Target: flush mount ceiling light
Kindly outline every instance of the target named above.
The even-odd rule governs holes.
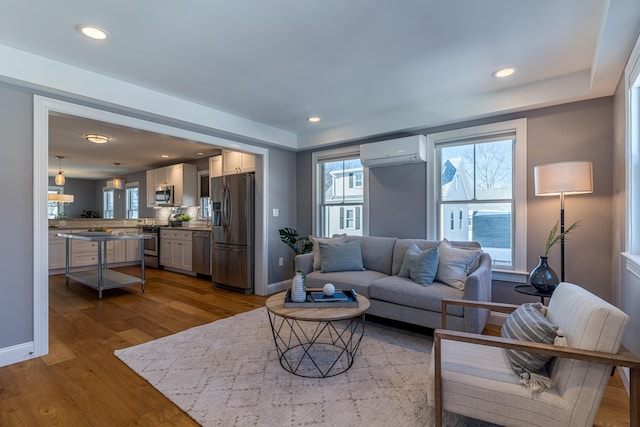
[[[78,25],[76,28],[79,33],[85,36],[94,40],[104,40],[109,37],[108,33],[104,30],[96,26],[90,25]]]
[[[508,67],[497,70],[491,75],[495,78],[504,78],[512,76],[516,71],[516,69],[512,67]]]
[[[307,120],[308,122],[315,123],[319,122],[321,120],[320,117],[316,116],[310,116],[312,117],[308,117]]]
[[[66,180],[62,170],[61,169],[61,159],[65,158],[62,156],[55,156],[58,158],[59,162],[59,171],[57,175],[55,176],[54,181],[56,185],[60,186],[64,185]]]
[[[98,134],[86,134],[85,137],[88,141],[93,142],[98,144],[102,144],[107,142],[111,139],[107,136]]]
[[[170,158],[170,156],[166,154],[163,154],[159,157],[164,158]]]

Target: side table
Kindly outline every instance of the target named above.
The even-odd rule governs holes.
[[[550,298],[554,291],[547,293],[540,292],[531,285],[515,285],[515,291],[519,293],[534,296],[540,297],[542,305],[545,305],[545,298]]]

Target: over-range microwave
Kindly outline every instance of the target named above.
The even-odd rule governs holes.
[[[156,189],[155,194],[155,206],[174,206],[174,186],[167,185],[165,186],[161,186]]]

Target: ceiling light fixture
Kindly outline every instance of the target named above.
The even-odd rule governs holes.
[[[85,36],[94,40],[104,40],[109,37],[108,33],[104,30],[98,27],[91,25],[80,25],[76,27],[76,28],[79,33]]]
[[[107,142],[111,139],[107,136],[98,134],[86,134],[85,137],[88,141],[93,142],[97,144],[102,144]]]
[[[516,69],[512,67],[506,67],[508,68],[503,68],[494,72],[492,75],[495,78],[504,78],[512,76],[516,71]]]
[[[65,204],[72,203],[74,200],[74,196],[70,194],[48,194],[48,201],[59,204]]]
[[[162,154],[161,157],[162,158],[170,158],[170,156],[166,154]]]
[[[124,185],[124,180],[118,177],[119,173],[118,174],[119,170],[118,168],[121,163],[117,162],[114,162],[114,165],[116,165],[116,175],[112,182],[114,188],[117,189],[123,189]]]
[[[310,116],[312,117],[308,117],[307,120],[308,121],[312,123],[316,123],[320,121],[320,117],[314,116]]]
[[[61,169],[61,159],[65,158],[62,156],[55,156],[58,158],[59,162],[59,171],[57,175],[55,176],[54,181],[56,185],[60,186],[64,185],[66,180],[62,170]]]

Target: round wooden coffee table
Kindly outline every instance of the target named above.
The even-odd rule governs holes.
[[[286,292],[281,292],[267,299],[266,306],[277,351],[281,366],[289,372],[302,377],[323,378],[340,374],[348,370],[352,365],[361,340],[364,334],[365,318],[364,313],[370,308],[370,302],[365,296],[357,295],[359,307],[299,308],[284,308]]]

